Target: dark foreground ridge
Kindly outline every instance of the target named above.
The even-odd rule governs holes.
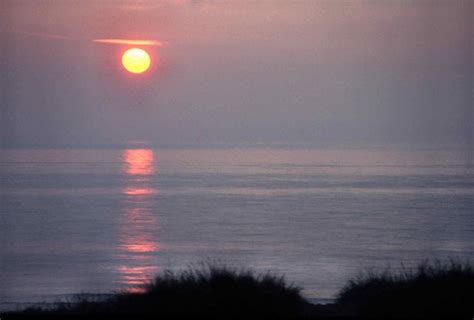
[[[247,319],[309,319],[332,318],[371,318],[375,317],[406,318],[438,318],[443,317],[472,319],[474,315],[474,270],[470,264],[451,261],[444,263],[437,261],[421,263],[416,269],[405,269],[400,272],[394,273],[388,269],[380,273],[368,272],[350,280],[340,292],[336,303],[327,305],[314,305],[305,300],[300,293],[300,288],[286,282],[283,277],[268,273],[258,274],[250,270],[235,269],[221,264],[206,264],[197,268],[193,267],[178,273],[167,271],[155,278],[145,289],[143,293],[118,293],[102,300],[80,297],[75,301],[67,303],[59,303],[52,307],[37,307],[15,312],[3,313],[1,319],[27,318],[93,318],[109,316],[131,319],[139,317],[170,318]]]

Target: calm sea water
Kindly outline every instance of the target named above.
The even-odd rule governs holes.
[[[368,268],[400,267],[401,262],[409,265],[427,258],[455,257],[469,259],[474,257],[474,169],[472,165],[472,151],[452,150],[333,150],[266,148],[180,149],[158,149],[143,148],[118,150],[59,149],[51,150],[0,150],[0,302],[26,302],[54,300],[75,293],[103,293],[115,290],[138,290],[140,284],[164,269],[176,270],[206,259],[218,259],[231,265],[251,267],[263,271],[270,270],[285,274],[288,280],[305,288],[304,294],[311,298],[332,298],[348,278]]]

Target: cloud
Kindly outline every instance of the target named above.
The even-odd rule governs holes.
[[[70,38],[66,36],[55,34],[48,33],[32,32],[28,32],[18,31],[17,34],[20,34],[28,36],[39,37],[51,39],[56,40],[69,40]]]
[[[126,39],[114,38],[105,38],[101,39],[96,39],[90,40],[95,43],[118,45],[127,45],[148,46],[163,46],[163,42],[160,41],[147,39],[147,40]],[[72,38],[67,36],[56,34],[40,32],[17,31],[15,33],[27,36],[44,38],[54,40],[69,40]]]
[[[93,42],[98,43],[106,44],[121,45],[133,45],[152,46],[162,46],[163,44],[162,42],[154,40],[141,40],[121,39],[94,39]]]

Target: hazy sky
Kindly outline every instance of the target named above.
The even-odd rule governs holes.
[[[307,142],[316,144],[383,145],[398,144],[472,146],[473,119],[474,27],[473,1],[466,1],[221,1],[3,1],[0,5],[1,63],[0,67],[1,105],[0,135],[2,146],[85,146],[126,144],[129,140],[148,140],[155,144],[178,144],[234,142]],[[153,69],[139,76],[127,74],[120,64],[120,57],[127,45],[95,43],[93,39],[119,39],[156,40],[163,45],[147,47],[152,56]]]

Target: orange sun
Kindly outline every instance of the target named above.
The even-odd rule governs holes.
[[[125,51],[122,57],[122,63],[125,69],[129,72],[137,74],[142,73],[149,69],[151,61],[150,56],[145,50],[137,48],[132,48]]]

